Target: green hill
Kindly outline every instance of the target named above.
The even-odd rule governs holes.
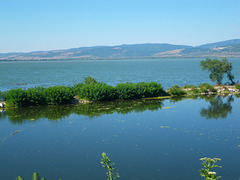
[[[0,53],[0,60],[28,60],[51,59],[100,59],[107,58],[105,59],[124,58],[134,58],[157,57],[210,57],[208,56],[220,57],[224,56],[229,57],[240,57],[240,39],[235,39],[233,40],[223,41],[194,47],[185,45],[159,44],[150,44],[152,43],[144,44],[134,44],[128,45],[128,44],[116,46],[105,46],[83,47],[63,50],[41,51],[32,52],[26,53]]]
[[[222,41],[214,43],[210,43],[198,46],[195,48],[210,48],[219,47],[226,46],[239,45],[240,43],[240,39],[231,39],[233,40]]]

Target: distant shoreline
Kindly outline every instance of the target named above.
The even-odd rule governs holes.
[[[58,61],[75,60],[107,60],[116,60],[133,59],[166,59],[177,58],[182,59],[199,58],[217,58],[221,57],[236,58],[240,58],[240,56],[212,56],[196,57],[198,56],[189,57],[169,56],[166,56],[162,57],[132,57],[114,58],[68,58],[60,59],[62,58],[57,59],[53,58],[54,59],[0,59],[0,62],[4,62],[9,61],[7,62],[22,61]]]
[[[18,52],[0,53],[0,61],[3,60],[44,60],[65,59],[69,59],[73,60],[78,59],[84,60],[103,59],[122,59],[159,58],[203,58],[210,57],[208,58],[219,57],[240,57],[240,39],[233,39],[229,40],[212,43],[204,44],[198,46],[180,45],[171,44],[165,43],[154,43],[132,44],[126,44],[111,46],[101,46],[81,47],[66,49],[51,50],[26,52]]]

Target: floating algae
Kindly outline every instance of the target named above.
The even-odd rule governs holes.
[[[168,126],[160,126],[160,128],[171,128]]]
[[[166,109],[173,108],[176,106],[172,106],[168,107],[164,107],[161,109]]]
[[[17,133],[22,131],[23,130],[18,130],[13,133],[9,135],[15,135]]]

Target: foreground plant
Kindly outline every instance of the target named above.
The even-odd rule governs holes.
[[[32,176],[32,180],[40,180],[40,175],[36,172],[34,172]],[[15,179],[18,180],[25,180],[21,177],[19,176]],[[41,180],[48,180],[46,178],[42,178]]]
[[[204,162],[202,164],[203,167],[205,167],[201,169],[200,172],[201,172],[200,174],[201,176],[206,178],[206,180],[216,180],[220,178],[221,178],[221,176],[217,176],[216,173],[216,172],[211,171],[211,169],[216,167],[221,168],[221,166],[216,165],[217,161],[218,161],[222,160],[219,158],[215,158],[211,159],[211,158],[204,157],[204,158],[199,159]]]
[[[101,161],[102,167],[106,168],[108,172],[107,173],[108,179],[106,180],[112,180],[120,177],[119,173],[117,173],[115,172],[116,168],[114,167],[113,167],[115,163],[111,163],[110,159],[109,158],[105,152],[102,153],[102,157]]]

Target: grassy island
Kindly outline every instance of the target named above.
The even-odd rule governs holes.
[[[149,97],[153,97],[164,96],[168,95],[162,87],[160,83],[152,82],[144,83],[146,82],[134,83],[121,83],[114,87],[97,81],[91,77],[86,78],[84,83],[76,84],[72,86],[55,86],[46,88],[40,87],[31,88],[27,89],[13,89],[5,92],[1,92],[0,96],[4,102],[5,105],[9,107],[10,106],[21,107],[42,105],[57,104],[71,104],[79,102],[104,101],[111,101],[119,99],[125,100],[128,99],[137,99]]]
[[[182,87],[175,85],[166,91],[168,93],[172,96],[183,96],[202,95],[221,95],[234,94],[238,94],[240,91],[240,86],[239,84],[235,85],[229,85],[231,86],[223,85],[217,85],[213,86],[207,83],[204,83],[197,86],[191,85],[186,85]]]
[[[239,93],[240,85],[229,86],[221,85],[212,86],[209,84],[205,83],[198,86],[188,85],[181,87],[175,85],[165,91],[160,83],[155,82],[125,83],[121,83],[115,86],[108,85],[105,83],[97,82],[93,77],[87,77],[83,83],[79,83],[72,86],[55,86],[46,88],[40,87],[31,88],[27,89],[14,89],[4,92],[0,92],[0,97],[3,101],[0,106],[13,107],[21,107],[56,104],[69,104],[90,102],[99,101],[127,100],[132,99],[151,98],[155,97],[160,98],[172,98],[184,96],[212,95],[217,94],[234,94]]]

